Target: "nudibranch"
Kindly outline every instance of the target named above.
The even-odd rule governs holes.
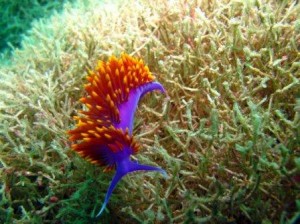
[[[114,189],[123,176],[131,172],[138,171],[157,171],[167,176],[166,172],[162,168],[140,164],[136,161],[131,160],[131,156],[139,151],[140,146],[133,136],[133,128],[134,116],[139,100],[147,93],[156,90],[166,94],[164,87],[158,82],[154,81],[154,77],[142,60],[130,56],[126,54],[122,54],[119,59],[112,55],[107,62],[99,61],[95,71],[89,71],[87,78],[88,82],[84,87],[88,96],[79,99],[86,106],[85,110],[79,111],[80,116],[73,116],[77,123],[75,129],[68,131],[70,138],[73,143],[71,147],[81,156],[94,164],[105,167],[105,171],[115,169],[116,171],[107,191],[102,207],[96,217],[98,218],[104,210]]]

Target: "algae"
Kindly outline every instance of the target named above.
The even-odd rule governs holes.
[[[94,67],[98,59],[106,60],[111,54],[125,52],[143,58],[157,78],[167,88],[169,99],[164,99],[160,96],[145,97],[137,112],[134,133],[144,147],[136,157],[142,162],[166,168],[170,179],[163,180],[154,174],[140,175],[131,175],[123,180],[117,188],[103,217],[103,223],[295,223],[300,213],[299,173],[300,165],[300,110],[300,81],[299,47],[300,7],[297,1],[254,0],[250,1],[231,0],[211,1],[128,1],[103,3],[87,0],[65,8],[63,12],[48,19],[35,23],[22,42],[23,48],[13,51],[11,66],[2,66],[0,70],[0,143],[1,182],[0,223],[90,223],[101,205],[111,175],[90,164],[71,151],[65,131],[73,127],[74,123],[71,118],[81,107],[78,99],[84,94],[83,85],[87,70]]]
[[[0,51],[8,53],[13,49],[21,46],[22,37],[26,31],[30,29],[33,21],[50,16],[54,12],[60,11],[63,7],[63,4],[67,1],[61,0],[63,1],[55,0],[56,1],[38,0],[1,0],[0,3],[1,18],[0,25],[0,40],[1,38],[0,47]]]

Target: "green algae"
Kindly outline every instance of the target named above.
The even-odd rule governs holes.
[[[23,49],[13,51],[11,66],[3,66],[0,71],[0,138],[1,186],[0,221],[4,223],[20,222],[25,223],[90,223],[102,203],[111,175],[85,161],[72,152],[65,131],[73,127],[72,117],[81,106],[78,100],[83,94],[84,77],[88,69],[93,68],[98,59],[105,59],[112,54],[130,53],[143,58],[151,70],[168,91],[168,100],[156,94],[143,99],[137,112],[134,133],[144,147],[136,157],[142,162],[160,166],[166,169],[170,178],[165,181],[155,174],[133,175],[125,178],[116,189],[101,222],[108,223],[293,223],[300,213],[299,198],[300,110],[299,22],[300,6],[294,1],[237,1],[166,1],[155,4],[144,1],[131,1],[102,4],[91,0],[66,9],[62,14],[35,24],[22,43]]]
[[[1,0],[0,3],[1,14],[0,31],[0,40],[1,38],[0,47],[0,51],[3,52],[7,51],[8,52],[14,48],[21,47],[20,43],[25,32],[30,29],[33,21],[50,16],[54,11],[58,11],[62,9],[63,5],[66,1],[61,1],[31,0],[20,1],[18,0]],[[13,48],[9,50],[8,48]]]

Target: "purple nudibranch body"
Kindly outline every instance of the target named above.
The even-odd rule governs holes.
[[[128,173],[138,171],[157,171],[167,177],[166,172],[162,168],[140,164],[136,161],[132,161],[130,156],[138,152],[140,146],[135,140],[132,135],[134,119],[134,115],[140,99],[147,93],[157,90],[162,93],[166,93],[165,89],[159,82],[155,82],[153,76],[143,62],[126,54],[122,54],[120,60],[113,56],[106,62],[100,61],[95,71],[89,71],[88,84],[84,86],[88,96],[79,99],[89,109],[86,111],[80,111],[80,116],[73,117],[77,122],[76,128],[68,132],[71,141],[73,142],[72,147],[77,153],[92,163],[106,167],[106,170],[117,169],[108,189],[102,206],[96,217],[98,218],[103,213],[111,195],[118,182]]]

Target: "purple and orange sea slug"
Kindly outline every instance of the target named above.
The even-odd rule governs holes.
[[[158,171],[167,176],[166,172],[160,168],[147,165],[143,165],[131,160],[131,155],[137,153],[140,147],[132,135],[133,128],[134,114],[140,99],[147,93],[156,89],[165,94],[165,90],[161,84],[154,81],[154,77],[150,72],[148,68],[143,62],[126,54],[121,54],[120,60],[112,55],[107,62],[99,61],[95,71],[90,71],[87,77],[88,83],[84,86],[88,96],[79,99],[86,106],[87,110],[79,112],[81,115],[73,117],[77,122],[75,129],[68,131],[71,141],[73,142],[72,147],[77,153],[92,163],[100,166],[104,166],[106,170],[116,169],[116,172],[107,191],[103,205],[96,217],[100,216],[104,210],[114,189],[123,176],[131,172],[143,170],[144,171]]]

